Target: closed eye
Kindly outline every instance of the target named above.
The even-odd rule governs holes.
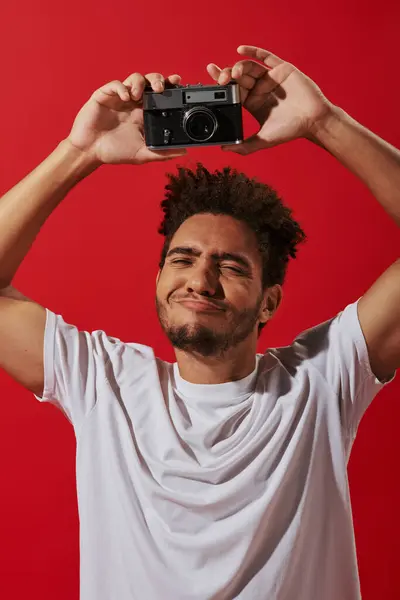
[[[239,269],[231,266],[225,265],[221,265],[221,268],[225,268],[237,273],[242,274],[243,272]],[[193,262],[192,261],[185,259],[179,259],[172,261],[172,264],[176,264],[181,263],[186,264],[190,264]]]
[[[231,266],[224,265],[226,266],[222,266],[222,268],[225,268],[233,271],[237,273],[241,273],[243,272],[239,269]]]
[[[170,262],[174,263],[172,264],[183,263],[190,264],[191,262],[191,261],[183,259],[178,259]]]

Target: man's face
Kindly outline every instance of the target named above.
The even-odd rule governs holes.
[[[156,299],[157,312],[162,328],[175,348],[205,356],[219,355],[251,336],[254,343],[257,339],[258,322],[268,320],[262,287],[262,264],[255,234],[246,224],[227,215],[198,214],[187,219],[176,232],[171,242],[164,266],[157,278]]]

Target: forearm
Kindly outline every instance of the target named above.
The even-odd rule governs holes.
[[[352,118],[338,107],[333,107],[332,113],[324,121],[315,127],[309,139],[324,148],[340,161],[347,168],[364,182],[378,201],[395,222],[400,226],[400,151],[370,131]]]
[[[44,161],[0,199],[0,289],[10,284],[19,266],[28,252],[41,228],[46,220],[67,194],[76,184],[99,166],[83,153],[70,144],[67,140],[63,140]]]

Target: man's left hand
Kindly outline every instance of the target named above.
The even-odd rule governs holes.
[[[256,119],[260,125],[260,131],[240,144],[227,146],[223,146],[223,150],[229,150],[244,155],[302,137],[312,139],[314,130],[332,113],[333,106],[314,82],[290,63],[286,62],[266,50],[252,46],[240,46],[237,50],[239,54],[262,61],[263,64],[249,59],[239,61],[232,67],[221,69],[214,63],[208,65],[207,70],[211,77],[221,85],[226,85],[232,78],[239,83],[242,104]]]

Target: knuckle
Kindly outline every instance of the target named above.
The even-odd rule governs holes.
[[[144,79],[142,74],[138,72],[134,72],[124,81],[129,84],[131,82],[137,82],[141,80],[142,79]]]
[[[162,80],[163,82],[164,78],[163,75],[160,73],[153,72],[146,75],[146,78],[153,81],[160,80]]]

